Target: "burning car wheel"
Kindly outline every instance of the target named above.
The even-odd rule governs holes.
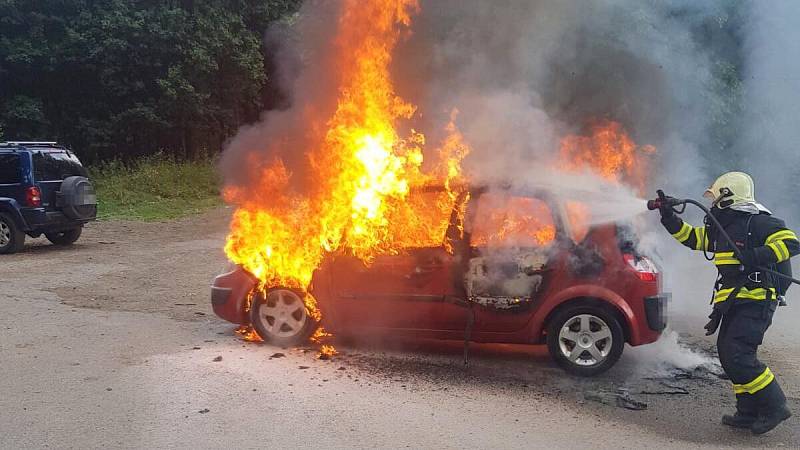
[[[599,307],[573,307],[558,313],[549,324],[547,340],[548,348],[551,355],[560,366],[570,373],[581,376],[594,376],[607,370],[613,366],[621,356],[624,345],[624,336],[622,328],[617,319],[611,314]]]
[[[308,313],[302,297],[303,294],[287,289],[275,289],[268,291],[267,295],[257,294],[253,298],[251,306],[251,320],[253,327],[261,338],[266,342],[281,346],[291,346],[304,343],[315,330],[318,324]]]

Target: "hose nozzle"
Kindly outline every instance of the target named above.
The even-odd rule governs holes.
[[[647,209],[652,210],[660,209],[663,207],[673,207],[685,203],[685,200],[678,199],[671,197],[666,196],[663,191],[659,189],[657,192],[657,199],[647,200]]]
[[[648,210],[653,210],[660,209],[661,207],[661,200],[657,199],[647,200],[647,206]]]

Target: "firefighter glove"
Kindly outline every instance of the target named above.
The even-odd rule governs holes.
[[[662,219],[669,219],[675,216],[675,212],[672,206],[674,203],[675,198],[668,196],[664,196],[660,205],[659,209]]]
[[[716,332],[719,327],[722,318],[722,314],[719,310],[714,310],[709,316],[709,321],[704,327],[706,331],[706,336],[712,335]]]

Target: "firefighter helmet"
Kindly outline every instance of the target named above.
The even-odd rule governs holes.
[[[752,179],[748,174],[741,172],[729,172],[718,177],[710,187],[704,192],[704,197],[711,199],[714,205],[720,208],[726,208],[735,205],[755,202],[754,191],[754,184]]]

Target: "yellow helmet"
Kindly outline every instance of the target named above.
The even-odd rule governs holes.
[[[754,183],[752,179],[748,174],[741,172],[729,172],[718,177],[710,187],[704,192],[704,197],[711,199],[715,205],[721,208],[725,208],[735,205],[755,202],[754,191]]]

